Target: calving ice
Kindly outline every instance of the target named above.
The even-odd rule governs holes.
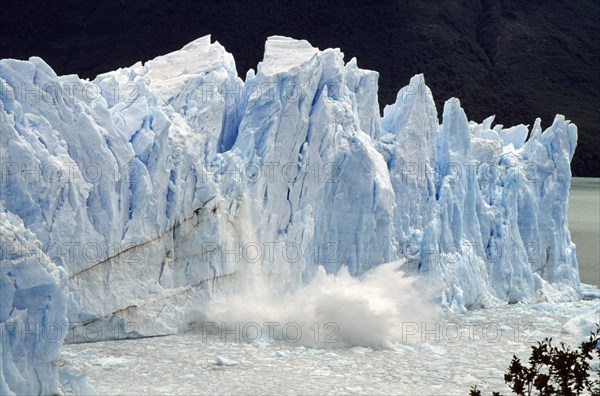
[[[412,314],[420,324],[418,308],[432,304],[455,310],[484,307],[506,302],[579,299],[581,294],[575,250],[566,222],[571,160],[577,140],[577,128],[559,114],[543,133],[539,118],[530,129],[523,125],[506,129],[489,118],[480,123],[469,122],[457,99],[445,102],[441,124],[430,91],[421,75],[415,76],[380,117],[377,95],[377,72],[360,69],[355,59],[345,62],[340,49],[317,50],[307,42],[277,36],[267,39],[263,61],[243,78],[238,76],[232,55],[207,35],[170,54],[82,81],[75,75],[59,76],[40,58],[0,61],[1,214],[2,244],[0,323],[4,331],[9,325],[43,326],[57,321],[114,328],[135,322],[135,336],[170,334],[188,330],[197,324],[199,315],[217,323],[224,314],[244,322],[328,323],[333,316],[340,327],[338,338],[347,344],[387,346],[395,321]],[[51,364],[60,351],[61,342],[33,344],[30,338],[5,331],[2,343],[2,392],[51,393],[57,388],[56,368]],[[335,260],[323,260],[326,255],[302,254],[298,260],[268,260],[264,253],[256,260],[223,260],[213,252],[222,246],[266,246],[294,246],[303,253],[315,246],[335,246]],[[303,301],[298,321],[281,310],[249,312],[238,294],[254,296],[259,288],[265,294],[255,301],[286,300],[288,308]],[[56,247],[74,243],[95,248],[92,260],[72,260]],[[368,331],[351,331],[360,324],[330,302],[358,308],[357,314],[370,318]],[[42,98],[22,92],[52,92]],[[372,341],[366,335],[379,331],[382,337]],[[361,297],[348,291],[361,289]],[[60,169],[70,170],[58,178]]]

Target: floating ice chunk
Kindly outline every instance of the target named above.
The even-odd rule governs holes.
[[[56,362],[58,369],[61,390],[65,393],[71,393],[77,395],[97,395],[97,393],[93,387],[88,383],[87,377],[91,365],[84,362],[74,362],[78,355],[79,354],[63,352],[62,351],[60,360]]]
[[[365,354],[373,351],[373,349],[366,347],[359,346],[355,346],[355,347],[350,348],[350,351],[354,353],[361,354]]]
[[[219,366],[234,366],[240,364],[237,361],[220,356],[217,356],[215,362],[216,365]]]
[[[440,348],[434,346],[430,343],[424,342],[419,345],[418,349],[418,353],[425,354],[439,354],[444,353],[438,349]]]
[[[99,357],[93,358],[89,360],[89,363],[96,366],[107,367],[119,365],[125,365],[129,362],[127,358],[119,357],[108,356],[106,357]]]
[[[567,333],[580,335],[583,337],[588,337],[591,333],[596,331],[598,325],[600,325],[600,306],[598,306],[593,309],[587,312],[572,318],[569,320],[562,326],[561,331],[563,333]]]

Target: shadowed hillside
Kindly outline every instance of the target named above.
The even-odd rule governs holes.
[[[434,0],[374,2],[350,0],[337,0],[324,3],[309,0],[284,6],[281,1],[267,0],[241,7],[234,1],[105,0],[96,2],[54,1],[9,2],[4,4],[0,20],[0,58],[10,57],[24,59],[34,55],[42,57],[60,74],[76,73],[84,77],[89,77],[178,49],[199,36],[210,34],[234,54],[241,77],[261,60],[266,36],[276,34],[306,39],[319,48],[338,47],[350,58],[357,56],[359,67],[380,71],[380,105],[392,103],[399,88],[406,84],[413,74],[423,72],[439,106],[451,96],[459,97],[470,118],[479,121],[495,113],[497,122],[505,125],[532,124],[536,116],[541,116],[545,128],[551,123],[556,113],[563,113],[579,126],[580,138],[572,168],[577,176],[600,176],[600,114],[599,110],[600,70],[600,2],[596,0],[564,2],[558,0],[521,2],[517,0],[441,1]]]

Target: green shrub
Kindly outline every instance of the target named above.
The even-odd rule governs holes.
[[[552,338],[547,338],[533,346],[528,366],[524,366],[518,357],[514,355],[504,379],[514,394],[524,396],[538,395],[542,396],[553,395],[575,396],[584,393],[600,396],[600,370],[595,370],[589,365],[594,359],[594,352],[600,362],[600,324],[596,324],[596,331],[591,333],[588,341],[584,341],[577,349],[573,350],[561,342],[559,347],[552,345]],[[481,392],[476,385],[470,389],[470,396],[481,396]],[[500,396],[499,392],[494,392],[492,396]]]

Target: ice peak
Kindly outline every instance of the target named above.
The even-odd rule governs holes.
[[[208,34],[192,41],[184,46],[180,51],[193,51],[197,48],[201,48],[206,49],[211,46],[211,36],[212,35]]]
[[[150,60],[145,65],[148,71],[147,75],[151,84],[163,89],[175,89],[191,78],[199,77],[213,70],[223,68],[235,72],[235,63],[232,55],[226,51],[224,47],[218,42],[211,43],[211,36],[207,35],[189,43],[179,50]]]
[[[287,72],[308,62],[320,51],[305,40],[297,40],[292,38],[281,36],[271,36],[266,40],[264,59],[260,65],[259,72],[265,75],[273,75]]]

